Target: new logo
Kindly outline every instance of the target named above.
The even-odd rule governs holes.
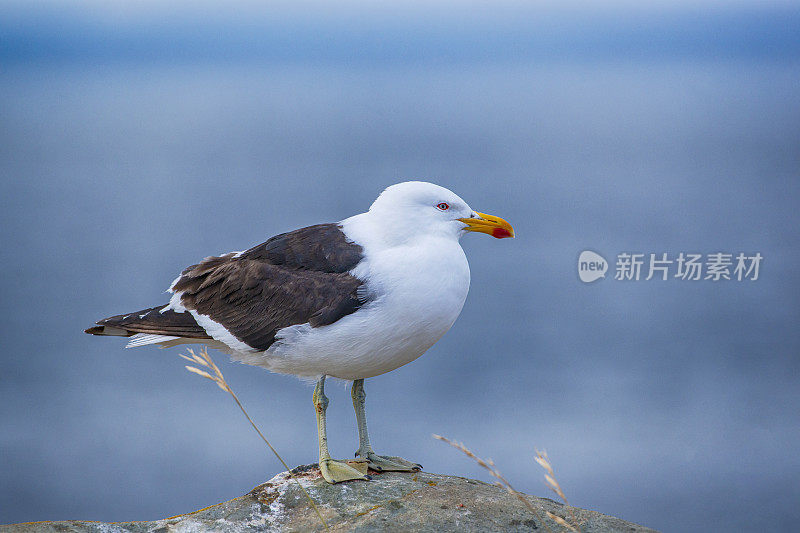
[[[601,256],[594,252],[586,250],[581,253],[578,260],[578,272],[581,282],[590,283],[600,278],[604,278],[605,274],[608,269],[608,262]]]

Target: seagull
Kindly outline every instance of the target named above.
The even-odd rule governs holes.
[[[317,382],[312,396],[317,416],[320,472],[328,483],[370,478],[364,471],[419,471],[422,465],[394,456],[377,455],[371,446],[366,424],[364,380],[394,370],[419,358],[449,330],[461,312],[470,284],[469,264],[458,240],[468,232],[484,233],[497,238],[515,237],[513,227],[502,218],[474,211],[462,198],[444,187],[416,180],[391,185],[380,194],[368,211],[334,223],[319,224],[277,235],[249,250],[208,257],[184,270],[169,287],[170,303],[101,320],[85,332],[93,335],[130,337],[127,347],[154,345],[169,347],[181,344],[203,344],[230,354],[233,360]],[[359,448],[356,455],[362,466],[332,459],[327,446],[325,380],[328,376],[353,382],[351,392],[359,435]]]

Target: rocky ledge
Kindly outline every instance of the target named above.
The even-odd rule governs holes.
[[[332,531],[496,532],[565,531],[570,530],[547,516],[547,511],[562,518],[582,533],[620,532],[635,533],[653,532],[654,530],[597,512],[566,506],[546,498],[525,496],[535,509],[535,514],[517,498],[499,487],[467,478],[425,473],[376,473],[370,482],[355,481],[334,485],[327,484],[320,476],[317,465],[296,468],[292,471],[313,498]],[[154,521],[111,523],[80,521],[35,522],[0,526],[1,533],[45,532],[142,533],[223,531],[229,532],[274,531],[321,531],[323,527],[319,518],[295,482],[284,472],[240,497],[187,514]]]

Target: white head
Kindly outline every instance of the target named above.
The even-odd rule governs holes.
[[[498,238],[514,237],[514,231],[510,224],[501,218],[476,212],[460,197],[448,189],[431,183],[418,181],[410,181],[393,185],[384,190],[371,206],[368,212],[391,222],[392,234],[397,239],[405,239],[421,235],[435,235],[448,236],[457,240],[468,231],[487,233]]]

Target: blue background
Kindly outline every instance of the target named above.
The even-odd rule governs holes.
[[[492,457],[518,490],[548,496],[533,448],[547,449],[571,503],[668,531],[791,530],[800,518],[800,384],[798,201],[800,188],[800,12],[797,3],[566,3],[523,3],[343,4],[214,4],[151,1],[132,6],[119,2],[4,4],[0,7],[0,269],[2,352],[0,371],[0,523],[54,519],[143,520],[187,512],[243,494],[281,469],[226,395],[184,369],[179,350],[123,349],[123,341],[88,337],[81,332],[99,318],[167,302],[163,292],[180,269],[207,255],[247,248],[277,233],[362,212],[385,186],[408,179],[425,179],[453,189],[475,209],[502,216],[515,224],[515,241],[468,234],[462,241],[472,267],[472,289],[461,317],[447,335],[420,360],[366,383],[371,434],[376,450],[420,461],[429,471],[492,479],[459,452],[431,438],[433,432],[463,441],[479,455]],[[227,362],[221,368],[251,414],[291,465],[317,461],[311,387],[295,379]],[[600,281],[584,285],[577,277],[577,256],[588,248],[613,261],[618,253],[759,252],[764,256],[759,281]],[[350,457],[357,444],[349,392],[342,386],[331,386],[330,441],[334,455]]]

